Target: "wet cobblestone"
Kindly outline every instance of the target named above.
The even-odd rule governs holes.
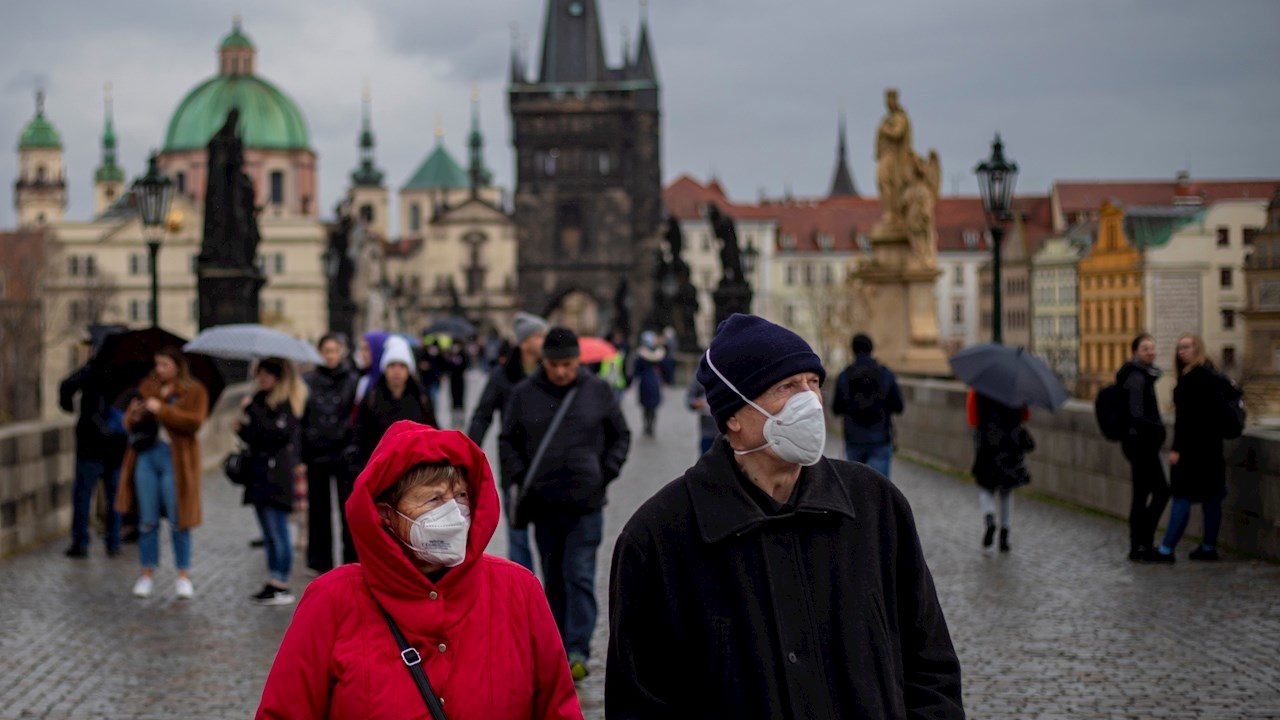
[[[1181,560],[1173,567],[1133,565],[1124,559],[1128,535],[1123,523],[1018,496],[1014,513],[1013,552],[1006,556],[981,554],[976,490],[959,479],[899,460],[893,478],[911,501],[963,668],[966,704],[972,717],[1001,720],[1206,718],[1237,719],[1280,718],[1280,566],[1242,559],[1204,565]],[[129,595],[136,568],[136,546],[110,560],[97,545],[88,561],[63,559],[63,540],[0,564],[0,718],[243,718],[251,715],[292,608],[258,607],[247,600],[266,578],[263,552],[247,545],[258,533],[251,511],[239,505],[239,492],[218,475],[205,478],[206,524],[195,532],[193,576],[198,596],[189,603],[174,599],[172,560],[166,538],[154,596],[142,601]],[[598,578],[601,612],[590,676],[579,687],[587,718],[602,718],[607,572],[613,539],[633,509],[692,462],[696,453],[696,424],[674,391],[660,411],[658,439],[634,436],[632,456],[610,494]],[[624,400],[634,428],[640,426],[633,397]],[[506,535],[500,530],[489,549],[504,552]],[[486,451],[496,446],[492,430]]]

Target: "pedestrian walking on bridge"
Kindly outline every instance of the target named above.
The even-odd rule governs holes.
[[[610,591],[610,635],[605,694],[606,716],[612,719],[667,718],[808,719],[895,718],[958,720],[962,718],[960,670],[906,498],[882,476],[863,465],[823,457],[826,424],[819,392],[826,372],[810,346],[795,333],[755,316],[734,314],[720,325],[696,372],[722,434],[692,468],[641,506],[627,524],[615,545]]]
[[[350,494],[354,477],[343,457],[343,451],[353,442],[353,427],[352,422],[358,379],[346,362],[347,346],[341,335],[330,333],[321,338],[318,347],[325,363],[305,375],[308,391],[306,409],[302,418],[302,460],[306,467],[308,492],[307,512],[308,516],[307,566],[318,575],[335,567],[333,543],[333,508],[332,495],[336,489],[338,514],[341,522],[341,563],[356,562],[356,557],[347,521],[341,510]]]
[[[870,336],[860,333],[852,337],[851,346],[855,360],[838,375],[831,412],[842,419],[847,461],[864,463],[889,478],[894,446],[892,415],[902,413],[904,408],[901,392],[894,374],[890,369],[880,364],[872,355],[873,345]]]
[[[999,508],[999,552],[1009,552],[1012,515],[1012,494],[1015,489],[1030,483],[1031,479],[1025,464],[1025,454],[1034,448],[1034,443],[1025,425],[1031,416],[1027,407],[1011,407],[974,390],[970,390],[966,400],[967,421],[975,433],[975,457],[971,470],[979,489],[979,501],[984,520],[982,547],[986,550],[993,546],[997,528],[997,501]]]

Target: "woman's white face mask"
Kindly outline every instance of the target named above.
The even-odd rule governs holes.
[[[750,399],[746,397],[715,368],[708,350],[706,357],[709,368],[732,390],[748,404],[767,418],[763,431],[766,444],[747,450],[734,450],[736,455],[745,455],[769,448],[782,460],[804,466],[812,466],[822,458],[826,440],[826,423],[820,397],[810,389],[791,396],[777,415],[771,414]]]
[[[422,561],[447,567],[455,567],[465,561],[467,540],[470,524],[470,508],[458,503],[456,499],[451,499],[437,507],[413,519],[393,509],[396,513],[411,523],[408,542],[396,535]]]

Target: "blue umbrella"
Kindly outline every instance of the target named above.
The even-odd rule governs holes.
[[[1034,405],[1054,412],[1070,397],[1063,385],[1044,361],[1019,347],[1015,348],[997,344],[980,344],[965,349],[950,358],[950,365],[957,377],[978,392],[1010,407]]]

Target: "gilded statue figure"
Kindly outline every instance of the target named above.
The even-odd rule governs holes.
[[[882,209],[881,228],[885,231],[900,231],[904,225],[905,194],[915,175],[915,157],[912,147],[912,133],[910,120],[899,102],[898,90],[890,88],[885,93],[887,113],[880,123],[876,140],[877,182]]]

